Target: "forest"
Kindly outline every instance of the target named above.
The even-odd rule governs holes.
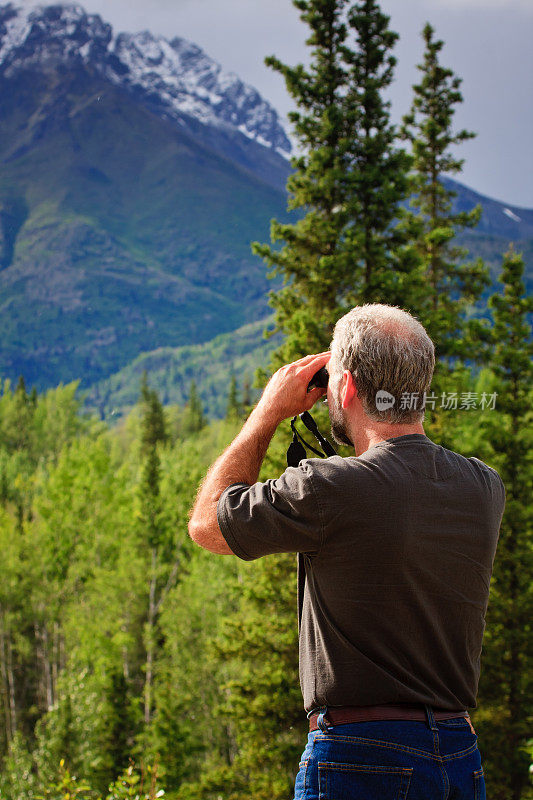
[[[4,800],[109,800],[164,797],[176,800],[285,800],[290,797],[307,730],[298,679],[295,554],[270,556],[251,563],[201,550],[187,535],[188,514],[207,468],[238,432],[251,408],[250,387],[244,375],[227,375],[224,419],[218,419],[200,402],[194,381],[184,406],[165,405],[145,373],[134,409],[113,426],[84,410],[76,381],[39,393],[20,380],[0,383],[0,530],[2,557],[0,589],[0,797]],[[524,260],[510,242],[495,283],[480,258],[472,261],[454,240],[459,232],[477,224],[481,209],[453,214],[442,176],[461,173],[457,147],[473,133],[453,130],[453,113],[461,98],[459,78],[439,61],[443,44],[428,23],[423,32],[425,50],[411,106],[400,129],[391,124],[385,92],[393,78],[395,34],[376,0],[294,0],[309,31],[311,66],[289,67],[271,56],[266,63],[282,74],[297,106],[290,119],[300,146],[287,187],[290,207],[301,211],[295,223],[272,222],[271,244],[255,243],[252,247],[284,285],[270,297],[280,341],[268,367],[256,370],[256,387],[261,388],[271,371],[303,355],[328,349],[335,320],[356,304],[379,301],[407,308],[423,323],[436,345],[437,363],[424,428],[434,442],[492,465],[504,479],[507,499],[491,586],[477,708],[472,712],[491,800],[517,800],[533,796],[528,781],[533,745],[526,721],[531,717],[531,582],[532,374],[531,301],[525,290]],[[260,480],[282,474],[291,433],[288,421],[279,427],[263,464]],[[328,431],[327,412],[322,405],[315,414],[321,430]]]

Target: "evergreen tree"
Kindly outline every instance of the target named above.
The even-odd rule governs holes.
[[[141,446],[144,452],[146,453],[156,446],[158,442],[165,443],[168,441],[168,436],[163,409],[156,391],[149,388],[147,378],[147,372],[144,370],[141,383],[141,398],[143,405],[143,420],[141,438]]]
[[[243,383],[242,406],[245,414],[249,408],[252,404],[251,386],[251,382],[248,373],[245,373]]]
[[[111,746],[111,757],[114,773],[116,774],[127,768],[133,742],[132,732],[136,729],[130,705],[129,688],[123,670],[117,670],[112,673],[109,695],[109,703],[111,707],[110,717],[111,721],[109,741]]]
[[[195,381],[193,380],[190,385],[189,396],[184,415],[182,428],[185,435],[189,435],[197,433],[206,425],[206,421],[203,410],[200,398],[199,398]]]
[[[533,477],[533,377],[531,328],[526,316],[533,311],[533,298],[526,296],[523,279],[524,261],[512,248],[505,255],[500,280],[503,285],[503,293],[494,294],[489,301],[493,310],[494,324],[490,365],[495,377],[493,388],[497,393],[497,413],[487,413],[481,422],[482,432],[492,447],[494,466],[498,469],[506,488],[506,505],[493,572],[480,689],[479,736],[486,755],[485,769],[493,800],[519,800],[525,796],[530,758],[528,752],[528,721],[533,713],[533,698],[531,678],[533,598],[531,533],[533,529],[533,517],[530,494]]]
[[[237,384],[235,374],[232,374],[229,390],[226,412],[226,420],[236,420],[241,416],[242,408],[238,398]]]
[[[455,356],[470,358],[479,354],[474,345],[476,339],[487,339],[487,333],[482,324],[473,320],[466,322],[465,317],[489,281],[488,272],[481,259],[464,263],[467,251],[452,242],[460,231],[477,226],[481,215],[480,205],[468,212],[452,212],[452,200],[457,194],[442,181],[445,175],[460,173],[464,161],[453,155],[452,148],[476,135],[466,130],[453,132],[452,128],[456,105],[463,100],[460,90],[461,81],[451,70],[440,65],[439,56],[444,44],[442,40],[434,40],[434,30],[428,22],[423,31],[425,50],[423,62],[417,66],[423,77],[414,87],[414,97],[410,113],[403,118],[402,136],[412,145],[413,169],[410,177],[411,201],[409,210],[402,210],[399,228],[407,237],[409,244],[404,250],[404,257],[411,260],[413,270],[418,273],[417,291],[407,295],[406,303],[420,318],[436,345],[436,376],[447,371],[448,359]]]
[[[143,413],[141,428],[141,437],[142,475],[140,493],[142,508],[141,514],[150,547],[157,548],[160,543],[161,536],[160,525],[160,460],[158,450],[158,445],[167,443],[168,437],[163,408],[156,391],[148,387],[146,370],[142,377],[141,392]]]
[[[28,398],[25,382],[23,375],[20,375],[17,384],[16,390],[16,394],[20,395],[25,402]]]
[[[156,641],[156,627],[160,601],[159,593],[162,569],[161,558],[168,549],[172,539],[169,534],[162,510],[160,491],[161,480],[159,446],[168,440],[163,408],[156,391],[149,388],[145,371],[141,387],[143,411],[141,435],[142,475],[139,489],[141,534],[145,539],[150,552],[149,563],[149,576],[148,605],[144,636],[146,655],[144,695],[144,722],[147,727],[152,719],[153,703],[153,675]]]
[[[392,82],[396,60],[391,53],[399,35],[389,30],[389,17],[383,14],[377,0],[361,0],[351,7],[348,13],[348,24],[356,33],[356,47],[354,51],[345,50],[345,59],[349,66],[349,95],[353,95],[352,103],[359,116],[351,160],[345,165],[350,183],[353,209],[350,215],[346,236],[354,262],[360,265],[362,272],[359,284],[355,286],[348,298],[349,305],[366,302],[400,303],[404,288],[404,281],[396,252],[403,238],[392,224],[397,215],[399,203],[406,198],[409,188],[407,174],[411,162],[405,152],[396,146],[397,130],[390,122],[390,102],[384,100],[383,95]]]
[[[273,368],[311,351],[318,352],[328,347],[335,322],[353,303],[368,300],[396,300],[400,286],[394,249],[398,234],[390,225],[406,192],[407,155],[394,147],[394,129],[389,120],[389,109],[381,94],[391,84],[395,59],[389,54],[398,35],[388,30],[388,17],[382,14],[375,0],[362,0],[347,9],[347,0],[292,0],[312,33],[307,41],[313,52],[310,68],[286,66],[272,56],[265,63],[281,73],[298,110],[289,114],[301,153],[292,160],[294,171],[288,179],[289,209],[304,209],[306,215],[290,225],[272,222],[271,235],[273,246],[254,244],[253,251],[263,257],[271,269],[271,276],[283,275],[285,285],[269,299],[276,312],[275,324],[287,336],[272,357]],[[355,36],[355,49],[350,48],[350,35]],[[274,245],[281,241],[286,242],[280,250]]]

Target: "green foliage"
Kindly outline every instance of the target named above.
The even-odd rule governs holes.
[[[24,798],[24,792],[58,792],[74,774],[85,775],[95,792],[103,793],[132,757],[162,751],[169,757],[165,769],[174,786],[196,773],[199,758],[211,750],[214,740],[219,751],[225,748],[224,732],[212,738],[210,700],[219,690],[215,673],[206,666],[200,686],[191,667],[204,658],[206,634],[205,554],[191,543],[187,534],[188,512],[197,486],[208,464],[236,433],[235,422],[201,428],[190,440],[171,433],[171,414],[162,408],[156,393],[146,387],[140,406],[122,426],[109,433],[100,424],[63,414],[63,428],[54,420],[58,402],[52,402],[53,391],[37,398],[37,412],[24,419],[25,429],[17,431],[9,416],[17,399],[8,386],[0,400],[6,412],[2,419],[4,464],[13,465],[16,454],[24,455],[31,490],[21,533],[17,509],[9,491],[0,512],[0,543],[4,554],[0,587],[0,621],[2,672],[0,751],[3,796],[10,800]],[[191,674],[190,690],[202,709],[200,728],[191,721],[191,739],[183,738],[189,756],[173,750],[176,733],[166,709],[179,708],[185,695],[183,681],[175,681],[182,669]],[[223,564],[207,557],[208,566],[213,568],[211,625],[218,624],[225,584]],[[58,438],[33,443],[34,419],[46,420],[41,405],[49,411],[49,427]],[[147,501],[157,502],[156,537],[150,538],[146,515]],[[198,626],[205,626],[205,637],[195,638],[185,608],[196,609]],[[191,571],[196,577],[179,601],[172,597]],[[189,637],[190,649],[184,654],[176,632]],[[57,779],[57,763],[64,758],[67,771]],[[43,456],[32,465],[31,454],[39,445]],[[146,468],[155,452],[158,470]],[[181,614],[183,625],[176,629],[175,614]],[[162,618],[168,603],[174,611]],[[235,560],[226,560],[224,566],[233,567]],[[55,399],[64,397],[61,387]]]
[[[211,643],[218,635],[226,619],[238,614],[238,600],[231,588],[241,570],[235,558],[214,559],[208,552],[196,549],[187,565],[187,576],[170,593],[160,620],[161,632],[165,642],[158,663],[155,703],[156,707],[152,729],[151,752],[157,753],[166,787],[169,791],[178,789],[182,783],[197,779],[200,769],[207,773],[213,764],[227,763],[228,751],[232,748],[230,731],[226,720],[216,713],[225,696],[224,686],[228,666],[213,653]]]
[[[396,61],[391,52],[398,38],[388,27],[389,17],[384,14],[376,0],[361,0],[349,8],[348,23],[355,33],[357,47],[345,53],[355,112],[357,116],[355,151],[346,168],[352,183],[350,205],[355,206],[350,216],[346,237],[351,246],[351,259],[356,258],[361,267],[360,286],[353,281],[348,306],[367,302],[398,302],[404,293],[404,278],[396,252],[401,240],[396,229],[391,224],[396,217],[399,203],[406,198],[410,188],[406,177],[411,160],[397,145],[397,130],[390,122],[390,102],[384,100],[384,95],[393,80]]]
[[[90,786],[83,782],[79,782],[76,776],[72,775],[62,759],[61,759],[57,782],[46,788],[44,795],[39,795],[37,800],[92,800],[93,795]]]
[[[236,607],[234,613],[225,618],[208,651],[215,664],[224,664],[222,689],[212,713],[218,725],[224,726],[227,740],[227,750],[205,764],[200,780],[184,784],[177,797],[216,798],[220,796],[235,798],[253,797],[259,800],[276,800],[288,797],[294,786],[295,769],[305,736],[305,721],[298,679],[295,560],[294,555],[266,559],[240,571],[238,578],[229,588]]]
[[[168,436],[163,409],[156,391],[149,388],[147,381],[147,372],[144,370],[141,386],[141,398],[144,412],[141,439],[141,447],[144,454],[148,453],[152,449],[160,442],[164,444],[168,441]]]
[[[157,765],[141,766],[140,771],[136,769],[134,764],[130,764],[117,779],[111,783],[105,796],[105,800],[155,800],[164,797],[165,793],[163,789],[158,788]],[[58,774],[44,790],[44,794],[38,795],[37,800],[104,800],[102,796],[96,794],[86,782],[78,780],[72,773],[61,759]]]
[[[142,416],[141,427],[141,463],[142,469],[139,490],[140,511],[139,518],[142,528],[142,533],[151,547],[156,548],[164,543],[165,527],[160,502],[160,458],[158,449],[168,441],[168,435],[164,411],[156,391],[149,389],[147,382],[147,376],[145,371],[141,387]]]
[[[531,623],[533,616],[533,556],[531,538],[533,523],[530,492],[533,479],[533,346],[528,316],[533,310],[533,299],[526,295],[523,279],[524,265],[522,257],[511,248],[505,255],[500,280],[504,290],[493,295],[490,300],[494,316],[490,364],[493,374],[493,389],[498,393],[498,413],[483,420],[482,431],[494,454],[494,462],[506,486],[506,504],[491,587],[491,597],[487,619],[487,634],[480,690],[481,713],[479,731],[487,753],[487,775],[493,788],[491,795],[496,800],[520,800],[529,781],[530,737],[527,721],[533,713],[531,664],[532,650]]]
[[[114,773],[112,757],[116,744],[112,737],[117,726],[114,706],[111,697],[116,673],[131,670],[138,659],[141,586],[145,565],[137,551],[132,522],[134,512],[132,482],[128,467],[115,461],[109,436],[100,436],[93,440],[79,440],[65,450],[54,469],[41,476],[35,518],[29,532],[36,548],[35,569],[42,577],[31,590],[37,651],[38,699],[42,715],[36,730],[39,771],[49,776],[60,758],[68,756],[69,764],[89,777],[93,785],[104,788]]]
[[[3,761],[0,776],[0,798],[17,798],[17,800],[35,800],[35,776],[33,770],[34,763],[31,751],[20,732],[16,732],[10,743],[8,751]]]
[[[117,780],[110,785],[108,794],[105,800],[155,800],[158,798],[164,797],[165,793],[163,789],[158,789],[157,772],[157,765],[142,767],[140,773],[136,771],[134,765],[130,765]]]

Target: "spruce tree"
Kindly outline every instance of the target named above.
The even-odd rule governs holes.
[[[243,382],[242,399],[242,406],[245,414],[249,408],[252,404],[251,383],[250,378],[248,373],[245,373]]]
[[[183,420],[183,432],[187,435],[195,434],[201,430],[206,425],[206,421],[200,399],[197,390],[195,381],[193,380],[190,386],[188,403],[187,403]]]
[[[22,398],[26,401],[28,398],[25,382],[23,375],[19,375],[16,390],[15,389],[16,394],[20,394]]]
[[[307,42],[312,52],[311,66],[288,66],[271,56],[265,62],[282,75],[298,109],[289,115],[300,152],[291,162],[294,169],[287,182],[290,210],[302,209],[306,215],[287,225],[273,220],[271,231],[273,246],[254,244],[253,251],[263,257],[271,269],[271,276],[282,275],[285,283],[279,291],[271,293],[270,301],[275,310],[275,329],[287,335],[272,357],[272,367],[328,346],[336,320],[354,303],[369,300],[390,301],[398,297],[399,284],[394,249],[398,234],[390,225],[406,192],[407,155],[394,147],[394,129],[389,120],[389,110],[382,94],[392,81],[395,59],[389,54],[398,35],[388,30],[388,20],[374,0],[362,0],[348,8],[346,0],[292,0],[311,31]]]
[[[389,17],[383,14],[377,0],[362,0],[351,7],[348,13],[348,25],[356,32],[356,46],[354,50],[346,49],[344,58],[348,65],[348,89],[352,106],[357,110],[358,122],[350,160],[345,166],[349,182],[352,209],[345,232],[352,262],[359,266],[361,274],[348,296],[349,304],[368,302],[401,303],[404,283],[397,251],[404,238],[392,223],[397,216],[399,203],[407,197],[409,186],[407,176],[411,159],[397,145],[397,131],[390,121],[390,102],[384,100],[384,93],[392,83],[396,59],[391,53],[399,35],[389,29]]]
[[[452,202],[457,193],[445,185],[443,176],[460,173],[464,160],[457,158],[451,149],[476,135],[466,130],[452,131],[456,104],[463,102],[460,87],[462,80],[440,64],[439,56],[444,44],[442,40],[435,40],[433,27],[428,22],[423,30],[425,49],[423,61],[417,68],[422,74],[421,82],[414,86],[414,98],[410,112],[403,119],[402,135],[412,146],[413,168],[410,176],[411,208],[402,210],[399,228],[410,244],[403,251],[419,281],[411,280],[410,291],[405,298],[405,304],[419,316],[436,346],[436,376],[448,372],[448,359],[455,357],[470,358],[481,355],[474,345],[476,339],[487,338],[486,329],[478,322],[465,319],[489,282],[487,270],[481,259],[465,263],[467,252],[453,241],[462,230],[478,225],[482,208],[478,206],[470,211],[453,212]]]
[[[486,762],[485,767],[491,797],[495,800],[519,800],[525,796],[529,765],[527,721],[533,713],[531,670],[533,647],[530,628],[533,616],[532,543],[533,518],[530,495],[533,478],[533,367],[532,363],[533,345],[527,315],[533,311],[533,298],[527,297],[523,280],[524,264],[522,257],[511,248],[505,255],[500,279],[504,292],[494,294],[489,301],[494,317],[490,367],[495,377],[493,388],[497,395],[496,411],[485,413],[482,423],[483,436],[492,447],[494,465],[498,470],[506,487],[506,507],[502,523],[492,578],[480,687],[478,731]]]
[[[144,370],[141,382],[141,398],[143,410],[143,416],[141,434],[141,448],[144,454],[148,453],[156,446],[158,442],[165,443],[169,440],[163,409],[156,391],[151,389],[148,384],[146,370]]]
[[[228,395],[227,407],[226,408],[226,419],[231,420],[237,420],[241,415],[242,408],[238,397],[237,384],[235,374],[232,374]]]

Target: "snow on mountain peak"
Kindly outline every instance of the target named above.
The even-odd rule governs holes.
[[[505,207],[502,212],[504,214],[514,221],[516,222],[520,222],[522,221],[520,217],[510,210],[509,208]]]
[[[111,38],[111,27],[102,21],[98,15],[87,15],[83,8],[77,4],[51,5],[47,6],[19,0],[0,7],[0,70],[8,77],[16,72],[19,68],[33,64],[57,63],[79,59],[81,48],[88,44],[85,50],[93,58],[100,56],[106,49]]]
[[[195,44],[176,36],[172,41],[144,30],[136,34],[120,33],[114,36],[111,26],[95,14],[89,14],[78,4],[37,5],[30,0],[18,0],[0,7],[0,71],[8,77],[19,69],[30,64],[62,61],[89,64],[113,83],[157,101],[166,116],[179,121],[186,115],[206,124],[235,130],[287,157],[291,150],[291,145],[275,110],[251,87],[242,82],[235,74],[226,71]]]

